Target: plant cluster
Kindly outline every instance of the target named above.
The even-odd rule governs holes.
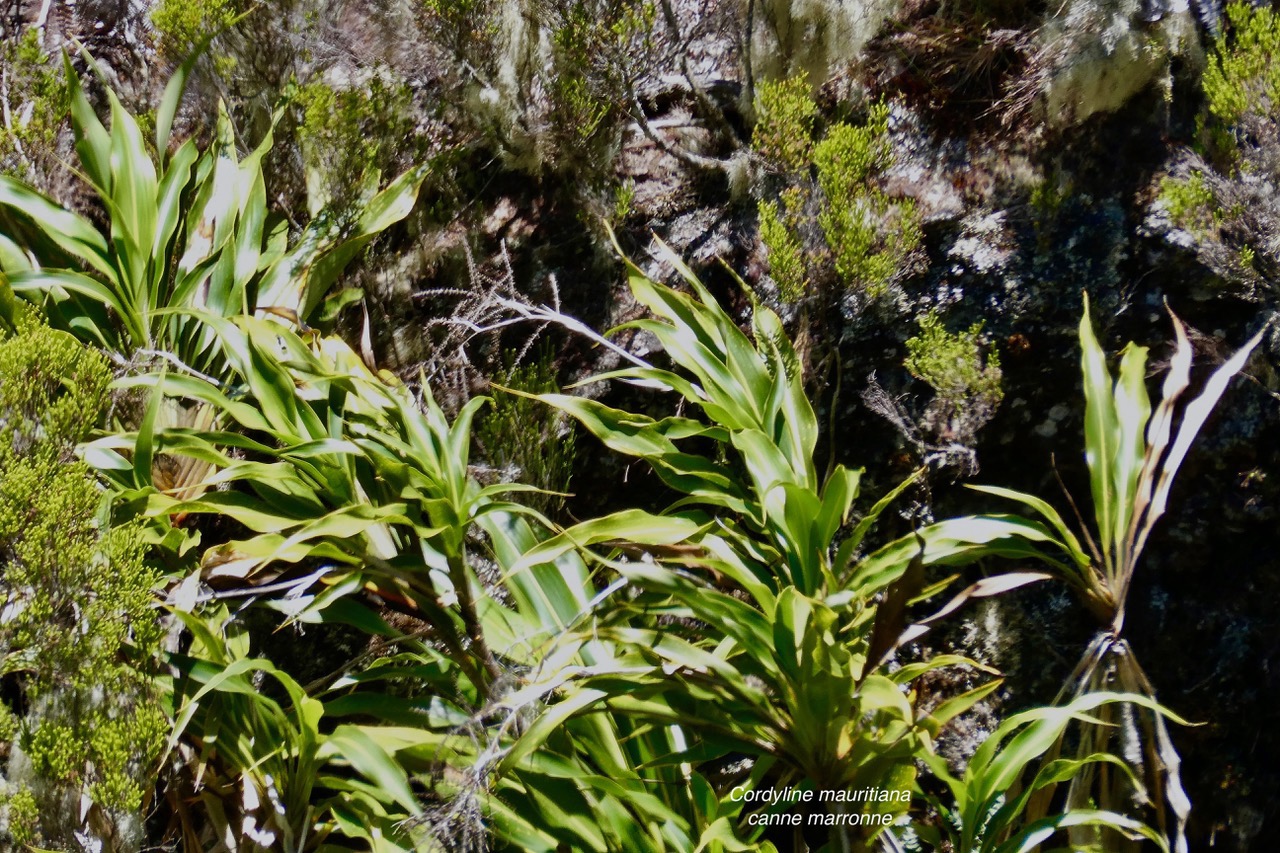
[[[0,627],[5,675],[23,698],[0,717],[0,734],[12,738],[8,778],[27,765],[32,783],[8,791],[9,834],[17,844],[116,843],[128,818],[157,799],[161,841],[193,849],[406,851],[430,848],[627,851],[797,849],[815,840],[833,850],[919,845],[977,853],[1143,840],[1182,851],[1187,805],[1163,708],[1121,636],[1128,588],[1150,529],[1165,510],[1172,479],[1208,413],[1259,337],[1221,368],[1175,429],[1175,403],[1187,390],[1190,355],[1184,332],[1154,415],[1144,386],[1145,349],[1129,347],[1114,382],[1086,314],[1080,328],[1096,537],[1076,535],[1045,500],[998,488],[983,491],[1019,503],[1036,518],[999,514],[943,519],[896,536],[877,523],[924,471],[863,502],[861,469],[815,465],[819,420],[805,389],[805,362],[775,314],[749,294],[749,329],[741,328],[696,275],[667,249],[680,288],[656,282],[628,263],[630,292],[647,313],[617,330],[649,336],[663,360],[646,361],[562,314],[487,293],[527,318],[587,332],[625,363],[589,382],[615,381],[669,395],[648,414],[557,391],[549,362],[506,370],[497,401],[476,397],[447,417],[426,374],[401,378],[377,367],[366,336],[357,346],[321,329],[324,303],[344,270],[376,236],[411,213],[423,173],[410,168],[342,225],[323,215],[293,232],[268,214],[263,164],[272,136],[243,156],[223,110],[211,146],[168,144],[187,64],[157,109],[154,147],[112,94],[108,129],[69,74],[76,152],[104,207],[103,228],[8,177],[0,178],[0,204],[17,224],[0,241],[0,464],[0,557],[9,604]],[[784,169],[776,227],[804,248],[822,234],[825,267],[796,247],[794,264],[872,294],[889,286],[915,248],[911,205],[891,202],[874,181],[888,163],[888,107],[875,105],[865,125],[835,124],[817,139],[807,94],[793,83],[763,96],[782,124],[758,128],[758,142]],[[1058,706],[1009,718],[959,772],[937,755],[938,735],[1001,686],[995,674],[958,654],[902,651],[965,602],[1059,576],[1105,624]],[[653,475],[670,503],[556,524],[551,491],[565,487],[573,449],[562,416]],[[930,314],[909,346],[908,369],[935,389],[949,412],[999,403],[999,365],[974,328],[951,334]],[[542,10],[560,26],[540,44],[591,54],[623,10],[574,1]],[[778,806],[734,796],[734,790],[900,790],[892,802],[807,800],[780,835]],[[1039,562],[1046,568],[986,576],[933,608],[954,579],[930,575],[995,557]],[[304,127],[356,106],[316,88],[304,94]],[[292,660],[254,625],[303,634],[313,661]],[[118,364],[116,416],[100,435],[109,357],[76,341],[102,347]],[[930,695],[934,683],[953,668],[979,679],[967,692]],[[492,465],[520,467],[520,482],[495,481],[472,461],[475,444]],[[1143,768],[1113,745],[1117,726],[1139,743]],[[82,794],[93,804],[66,826],[51,822]],[[173,640],[161,653],[160,583]],[[1132,795],[1169,808],[1129,814]],[[359,638],[353,647],[324,642],[342,631]],[[898,243],[877,228],[897,221]]]
[[[784,301],[829,303],[834,296],[848,291],[872,300],[882,296],[910,267],[921,240],[919,219],[912,200],[893,200],[877,182],[892,164],[892,147],[888,138],[890,106],[882,100],[870,106],[865,124],[833,123],[815,140],[816,107],[803,76],[789,80],[762,83],[757,90],[757,120],[752,145],[774,171],[775,194],[758,202],[761,238],[768,251],[772,273]]]
[[[0,268],[16,293],[37,295],[54,323],[126,359],[162,358],[186,372],[221,374],[222,360],[212,331],[199,318],[204,312],[219,318],[265,310],[303,322],[314,320],[340,273],[378,234],[408,215],[424,176],[423,168],[410,169],[361,206],[352,224],[342,228],[332,215],[317,215],[291,244],[286,223],[268,217],[263,161],[272,146],[271,133],[242,161],[227,111],[220,109],[214,142],[202,152],[190,138],[169,153],[169,135],[189,66],[172,79],[157,114],[153,156],[135,116],[110,92],[110,131],[96,116],[68,62],[71,115],[80,167],[110,214],[110,233],[105,236],[88,218],[60,206],[14,177],[0,175],[0,208],[17,220],[27,251],[0,234]],[[331,314],[359,294],[348,293],[329,304]]]
[[[1179,403],[1189,390],[1192,353],[1185,327],[1170,311],[1178,344],[1163,383],[1161,400],[1153,410],[1145,384],[1147,349],[1130,343],[1123,352],[1117,375],[1113,376],[1094,332],[1087,297],[1079,332],[1085,400],[1085,457],[1089,471],[1095,532],[1082,528],[1078,537],[1053,507],[1038,497],[1005,489],[975,486],[980,491],[1022,504],[1036,519],[1019,519],[1014,535],[1035,559],[1055,568],[1097,618],[1102,626],[1059,696],[1073,699],[1113,689],[1147,699],[1105,708],[1089,720],[1076,745],[1080,772],[1073,774],[1067,797],[1069,809],[1095,805],[1120,811],[1129,802],[1157,806],[1162,834],[1173,840],[1178,853],[1187,851],[1186,826],[1191,805],[1181,783],[1180,760],[1165,722],[1166,713],[1153,706],[1155,690],[1122,634],[1133,576],[1152,530],[1167,508],[1172,484],[1193,442],[1234,375],[1241,370],[1267,330],[1266,326],[1214,371],[1197,398],[1183,408]],[[1133,772],[1111,773],[1091,758],[1109,752],[1114,740],[1128,745],[1125,756]],[[1105,838],[1100,829],[1078,828],[1070,833],[1074,844],[1101,844]]]
[[[504,479],[530,484],[546,490],[546,495],[528,494],[524,502],[541,511],[554,515],[564,504],[563,494],[569,490],[576,453],[576,433],[558,412],[549,409],[529,395],[560,392],[550,351],[546,349],[525,367],[514,363],[514,353],[507,354],[507,367],[493,379],[496,386],[521,393],[497,393],[477,426],[474,437],[476,444],[498,476]]]
[[[403,171],[405,161],[420,160],[425,151],[412,144],[415,139],[413,94],[408,85],[380,69],[373,69],[366,83],[338,90],[319,80],[291,87],[290,100],[299,115],[295,135],[303,160],[309,214],[314,218],[325,211],[337,221],[339,230],[351,228],[377,192],[383,174],[395,169]]]
[[[983,323],[979,322],[962,332],[949,333],[935,310],[918,318],[919,334],[906,340],[907,356],[904,366],[912,376],[927,383],[935,392],[925,417],[928,428],[935,438],[968,446],[972,444],[977,431],[991,419],[1003,398],[1002,375],[998,353],[983,344],[981,336]]]
[[[1274,53],[1280,42],[1280,19],[1272,9],[1234,2],[1226,8],[1228,26],[1215,41],[1202,81],[1208,115],[1201,116],[1196,151],[1186,152],[1160,184],[1159,199],[1174,224],[1189,235],[1197,258],[1233,292],[1247,299],[1275,303],[1274,278],[1280,262],[1271,237],[1280,220],[1280,127],[1274,111],[1280,95],[1280,68]]]
[[[58,138],[65,125],[66,103],[68,88],[56,58],[47,53],[41,44],[41,32],[31,27],[15,39],[5,39],[0,45],[0,111],[4,125],[0,130],[0,168],[31,183],[44,180],[52,173],[57,162]]]
[[[151,11],[150,18],[156,34],[160,53],[174,63],[182,61],[202,44],[228,28],[244,10],[239,0],[211,0],[211,2],[189,3],[182,0],[160,0]],[[220,58],[225,70],[229,70],[234,60],[225,56]]]
[[[144,563],[144,544],[135,524],[105,530],[100,521],[101,494],[89,467],[70,456],[75,443],[86,437],[105,409],[109,373],[104,357],[34,319],[33,312],[19,309],[12,332],[0,341],[0,581],[7,613],[0,629],[0,666],[9,687],[0,710],[0,736],[7,744],[5,811],[10,841],[20,844],[69,844],[83,830],[138,842],[137,812],[155,796],[151,782],[168,726],[155,683],[162,630],[153,601],[158,574]]]
[[[468,129],[500,154],[509,167],[534,173],[573,174],[577,182],[600,184],[603,175],[584,173],[586,163],[611,163],[622,117],[635,110],[628,97],[641,70],[632,66],[648,51],[642,47],[652,38],[657,12],[654,3],[623,0],[540,0],[525,5],[483,0],[458,3],[420,0],[420,27],[434,48],[452,59],[452,69],[465,68],[467,76],[446,81],[450,99],[466,105],[465,113],[450,116],[456,127]]]
[[[800,173],[807,171],[812,161],[813,140],[818,114],[817,104],[810,95],[810,88],[806,77],[798,76],[774,82],[764,82],[757,89],[757,121],[752,140],[753,147],[760,155],[787,172]]]

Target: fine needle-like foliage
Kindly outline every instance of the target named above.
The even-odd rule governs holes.
[[[0,800],[0,844],[11,850],[28,845],[72,849],[78,834],[116,840],[121,849],[138,848],[141,832],[140,813],[150,806],[154,793],[151,783],[167,721],[154,686],[162,628],[152,605],[157,573],[144,562],[144,546],[135,523],[108,530],[99,517],[101,495],[90,469],[74,457],[73,448],[102,418],[110,372],[102,355],[42,323],[31,310],[18,308],[10,335],[0,331],[0,602],[0,669],[6,684],[0,704],[0,774],[6,782]]]

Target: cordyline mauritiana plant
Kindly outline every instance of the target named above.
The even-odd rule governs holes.
[[[526,522],[502,495],[522,488],[508,483],[482,487],[469,473],[470,421],[484,398],[475,398],[450,424],[423,386],[419,395],[387,373],[374,374],[340,339],[295,331],[274,321],[243,317],[230,320],[206,318],[221,338],[241,394],[234,400],[202,378],[160,373],[120,381],[155,389],[139,431],[104,437],[85,450],[115,488],[117,511],[141,513],[158,531],[155,539],[181,552],[203,545],[201,565],[173,592],[174,609],[194,638],[191,647],[171,660],[181,677],[173,695],[177,717],[170,745],[192,770],[170,783],[171,802],[198,798],[203,808],[178,808],[185,845],[198,850],[236,825],[270,849],[310,849],[328,836],[362,840],[378,851],[432,849],[432,837],[459,849],[483,849],[486,835],[519,850],[589,849],[678,850],[697,846],[694,797],[673,772],[647,768],[648,762],[678,752],[682,742],[661,730],[630,731],[603,717],[571,721],[539,752],[538,763],[496,776],[495,769],[518,721],[507,694],[519,673],[539,667],[549,641],[591,610],[594,592],[588,568],[572,553],[518,574],[507,570],[544,535],[536,512]],[[249,657],[248,636],[224,608],[207,603],[221,595],[262,597],[292,623],[354,625],[370,637],[372,649],[306,686],[267,660]],[[208,462],[210,488],[176,496],[155,482],[151,460],[162,455]],[[227,430],[157,427],[154,417],[162,394],[211,406]],[[245,538],[205,545],[179,518],[218,515],[242,525]],[[474,571],[481,528],[503,580],[485,586]],[[370,594],[424,627],[407,635],[365,606]],[[288,704],[252,687],[263,676],[288,693]],[[430,793],[408,794],[409,773],[423,781]],[[585,647],[580,659],[592,661],[598,651]]]
[[[254,845],[311,847],[344,835],[390,852],[445,837],[481,846],[480,830],[514,850],[770,850],[751,814],[714,775],[716,764],[743,753],[756,760],[735,783],[907,789],[940,727],[994,689],[994,681],[924,712],[911,686],[921,675],[965,660],[947,655],[895,669],[883,665],[899,637],[905,604],[896,581],[917,565],[966,561],[977,553],[1037,554],[1011,537],[1035,523],[998,517],[951,520],[862,556],[861,543],[893,493],[848,525],[859,473],[841,467],[821,478],[812,463],[817,421],[803,391],[797,361],[775,315],[757,309],[751,341],[684,267],[695,297],[662,287],[633,270],[632,286],[656,317],[643,322],[689,376],[638,364],[620,377],[674,389],[702,408],[706,421],[677,417],[654,420],[575,398],[551,397],[615,449],[646,459],[685,497],[661,515],[632,510],[577,525],[547,540],[500,497],[510,486],[481,488],[468,473],[469,421],[477,399],[450,425],[424,388],[420,400],[389,376],[375,375],[345,343],[262,319],[196,314],[217,334],[241,390],[234,399],[203,377],[155,374],[121,381],[154,389],[138,432],[104,438],[86,451],[117,489],[117,505],[148,517],[177,552],[202,544],[179,521],[184,515],[218,514],[241,523],[249,537],[205,546],[201,569],[175,590],[175,606],[195,640],[176,665],[174,748],[192,770],[171,792],[189,845],[239,828]],[[248,657],[247,639],[222,607],[197,609],[201,578],[288,594],[269,603],[298,621],[352,624],[388,643],[310,685],[300,685],[268,661]],[[215,472],[190,495],[156,483],[152,461],[161,456],[197,459]],[[182,397],[215,410],[227,430],[157,426],[162,396]],[[1052,818],[1013,836],[1022,840],[1093,822],[1151,837],[1139,823],[1095,809]],[[369,590],[426,620],[431,638],[406,635],[358,604]],[[1021,733],[991,761],[980,794],[1027,765]],[[468,545],[473,524],[486,531],[501,578],[481,584]],[[974,584],[956,602],[1045,577],[1026,572]],[[875,831],[843,827],[830,833],[836,849],[867,849]],[[1126,697],[1106,693],[1047,717],[1055,724]],[[254,687],[259,673],[280,684],[290,702],[279,702]],[[597,594],[589,565],[620,576]],[[425,801],[407,785],[410,773],[430,788]],[[955,809],[979,808],[984,800],[967,797]]]
[[[230,372],[213,328],[195,315],[199,310],[222,318],[265,311],[305,322],[313,319],[340,274],[376,236],[409,214],[427,170],[417,166],[398,177],[368,203],[350,231],[339,229],[326,215],[317,216],[289,246],[286,222],[272,222],[268,216],[263,161],[273,146],[271,132],[242,160],[226,110],[220,106],[213,145],[202,152],[190,138],[170,151],[170,131],[195,54],[170,79],[156,114],[155,155],[150,152],[136,120],[109,88],[110,130],[96,116],[68,59],[66,73],[79,173],[99,198],[110,222],[105,233],[84,217],[61,206],[15,178],[0,175],[0,270],[15,292],[42,304],[51,321],[123,358],[163,359],[190,373],[210,374],[220,381]],[[335,309],[361,294],[348,290],[330,308]]]
[[[902,636],[908,586],[898,581],[928,565],[968,562],[975,554],[1034,555],[1015,535],[1035,525],[1022,519],[986,517],[943,521],[867,554],[861,548],[870,527],[906,483],[877,502],[856,525],[848,522],[861,472],[836,465],[825,478],[813,466],[816,423],[795,354],[774,313],[755,305],[749,339],[691,271],[675,260],[691,296],[656,283],[631,267],[631,290],[653,316],[627,325],[656,335],[676,369],[664,369],[640,362],[603,376],[674,392],[705,418],[652,418],[583,398],[543,394],[615,451],[643,459],[681,497],[661,514],[628,510],[577,524],[526,553],[512,570],[518,574],[573,550],[627,582],[581,631],[563,634],[560,648],[522,693],[548,703],[546,710],[504,757],[501,770],[518,769],[568,719],[607,712],[618,718],[679,727],[690,746],[654,764],[681,769],[687,784],[696,788],[709,767],[734,756],[753,758],[730,782],[707,790],[702,841],[711,850],[776,849],[764,834],[756,809],[731,796],[734,788],[913,789],[919,760],[929,762],[938,729],[999,686],[994,680],[927,711],[916,704],[915,680],[940,668],[973,663],[956,655],[942,655],[896,668],[885,665]],[[877,831],[907,809],[895,804],[800,807],[806,825],[828,826],[829,850],[867,850],[878,844]],[[1103,809],[1054,818],[1038,830],[1100,823],[1133,837],[1155,837],[1139,823]],[[1042,572],[1020,572],[973,584],[944,609],[1048,577]],[[586,665],[568,666],[574,647],[603,640],[613,652]],[[826,818],[874,815],[882,810],[888,820],[835,825]],[[1124,699],[1113,693],[1089,698],[1088,710]],[[1020,772],[1031,755],[997,761]],[[806,849],[802,831],[795,829],[793,849]],[[1064,710],[1067,719],[1082,715],[1084,705]]]
[[[340,229],[323,214],[310,222],[290,245],[286,221],[273,222],[268,214],[263,163],[274,143],[271,132],[242,160],[227,112],[220,106],[213,143],[203,152],[191,138],[170,149],[170,131],[196,52],[171,77],[156,113],[153,155],[136,120],[108,87],[110,129],[97,117],[68,59],[66,74],[79,174],[99,198],[108,220],[106,231],[14,178],[0,175],[0,272],[14,292],[40,305],[50,321],[136,367],[160,360],[179,372],[222,383],[235,373],[213,322],[241,315],[272,314],[305,323],[361,297],[358,288],[329,294],[342,272],[374,238],[409,214],[427,170],[421,166],[403,173],[367,203],[351,230]],[[211,470],[207,461],[159,459],[154,479],[179,496],[194,496]],[[208,404],[176,405],[169,400],[153,421],[209,429],[222,414]]]
[[[1085,398],[1085,455],[1090,477],[1095,533],[1080,522],[1081,540],[1045,500],[1023,493],[995,487],[973,487],[980,491],[1019,502],[1042,519],[1016,532],[1077,591],[1103,627],[1088,647],[1059,698],[1073,699],[1094,691],[1115,690],[1154,698],[1154,688],[1122,635],[1127,598],[1138,562],[1154,525],[1166,510],[1173,481],[1193,442],[1233,376],[1241,370],[1266,331],[1266,326],[1210,376],[1199,396],[1178,410],[1191,385],[1192,350],[1183,323],[1170,311],[1177,342],[1163,385],[1161,400],[1153,412],[1145,382],[1147,348],[1129,344],[1121,356],[1118,376],[1113,378],[1089,320],[1087,295],[1079,331]],[[1135,773],[1117,772],[1105,763],[1089,762],[1069,781],[1068,808],[1080,808],[1090,803],[1120,811],[1135,798],[1156,807],[1164,831],[1178,853],[1187,851],[1185,831],[1190,805],[1179,776],[1180,761],[1161,712],[1146,704],[1112,704],[1098,708],[1081,733],[1076,753],[1081,757],[1108,752],[1117,737]],[[1072,832],[1074,843],[1098,842],[1098,830],[1078,828]],[[1108,849],[1130,849],[1122,839],[1107,837]],[[1038,808],[1041,815],[1048,804],[1046,796]]]

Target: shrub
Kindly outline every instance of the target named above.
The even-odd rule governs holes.
[[[993,416],[1003,397],[1001,385],[1002,374],[998,354],[983,344],[981,337],[982,322],[975,323],[966,332],[948,332],[937,313],[932,311],[919,318],[920,333],[906,341],[908,355],[904,364],[911,375],[927,383],[936,392],[926,417],[926,424],[944,439],[970,445],[976,432]]]
[[[761,201],[758,207],[761,240],[768,250],[771,274],[778,286],[783,301],[796,302],[805,296],[809,282],[804,249],[794,230],[785,223],[785,211],[789,210],[785,193],[779,202]]]
[[[337,222],[339,230],[349,230],[376,193],[381,175],[410,161],[425,159],[427,153],[417,141],[412,93],[407,84],[376,68],[364,83],[338,90],[319,80],[291,87],[286,91],[297,112],[297,143],[302,155],[309,212],[314,217],[327,209]]]
[[[892,150],[888,137],[888,104],[881,102],[872,106],[866,125],[837,124],[814,149],[814,161],[824,198],[824,207],[819,219],[834,257],[835,268],[842,283],[865,291],[873,297],[881,295],[906,264],[909,255],[917,249],[921,240],[918,218],[912,201],[893,202],[872,180],[874,174],[881,172],[892,164]]]
[[[1218,49],[1211,57],[1204,73],[1203,86],[1210,112],[1219,120],[1229,125],[1238,123],[1251,113],[1267,115],[1274,106],[1280,105],[1280,63],[1275,60],[1280,51],[1280,19],[1269,7],[1233,2],[1226,9],[1231,36],[1220,36],[1216,45]]]
[[[0,168],[25,180],[38,180],[56,164],[56,138],[63,127],[67,101],[67,87],[58,63],[43,50],[39,31],[34,27],[27,30],[20,38],[0,43],[0,65],[6,69],[7,85],[5,96],[11,100],[6,106],[11,117],[0,130]]]
[[[894,160],[888,132],[889,105],[882,101],[871,105],[865,124],[836,123],[829,127],[821,141],[812,141],[818,112],[803,77],[759,87],[758,122],[753,135],[753,146],[779,171],[772,183],[781,183],[776,199],[762,198],[758,208],[761,238],[769,253],[771,273],[785,301],[796,302],[808,297],[824,301],[849,290],[876,299],[906,270],[921,241],[919,219],[912,200],[893,200],[876,182]]]
[[[16,679],[19,699],[3,706],[3,734],[13,742],[5,775],[16,788],[8,800],[11,840],[66,845],[88,825],[126,827],[148,798],[149,778],[168,724],[156,701],[152,678],[161,635],[151,592],[159,577],[145,565],[138,528],[131,526],[103,531],[98,520],[101,494],[85,463],[72,459],[70,450],[100,420],[110,375],[103,357],[79,345],[70,335],[49,329],[26,312],[13,335],[0,343],[0,549],[0,584],[12,610],[0,630],[4,672]],[[83,796],[93,805],[87,810],[80,805]]]
[[[757,89],[757,120],[752,139],[753,148],[764,157],[788,172],[799,173],[806,172],[811,161],[812,142],[818,107],[810,95],[808,81],[803,75],[775,82],[763,82]]]
[[[151,11],[151,20],[157,34],[160,52],[172,61],[182,60],[200,43],[230,26],[241,10],[239,0],[205,0],[195,3],[184,0],[160,0]]]
[[[551,171],[573,176],[575,186],[599,188],[611,164],[622,117],[630,108],[637,63],[643,64],[656,19],[656,5],[618,0],[538,0],[525,4],[506,4],[488,0],[419,0],[421,28],[432,45],[452,59],[440,75],[454,91],[445,98],[466,108],[450,117],[455,128],[472,130],[511,167],[535,174]]]
[[[1202,230],[1216,220],[1213,194],[1205,184],[1205,177],[1202,171],[1192,171],[1186,178],[1168,176],[1161,181],[1160,197],[1175,224],[1189,230]]]
[[[1201,118],[1196,151],[1186,152],[1160,185],[1159,199],[1175,225],[1189,233],[1198,260],[1238,295],[1255,300],[1275,300],[1277,290],[1269,272],[1280,264],[1280,256],[1272,236],[1280,226],[1280,126],[1275,109],[1280,105],[1280,63],[1274,58],[1280,46],[1280,18],[1270,8],[1234,3],[1226,9],[1229,26],[1215,41],[1202,82],[1208,112]]]

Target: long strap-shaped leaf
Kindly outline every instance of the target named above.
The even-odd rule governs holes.
[[[1117,500],[1113,470],[1119,434],[1111,376],[1106,364],[1105,354],[1098,342],[1090,320],[1088,295],[1084,294],[1085,310],[1079,328],[1084,389],[1086,402],[1085,425],[1086,460],[1090,473],[1090,482],[1106,575],[1110,578],[1114,576],[1113,555],[1115,517]]]
[[[1230,380],[1242,369],[1270,326],[1270,320],[1239,350],[1212,374],[1200,396],[1188,405],[1168,456],[1152,475],[1158,474],[1151,502],[1142,521],[1132,552],[1135,559],[1142,550],[1153,525],[1166,510],[1172,483],[1195,438],[1225,391]],[[1170,312],[1179,333],[1180,346],[1186,339],[1181,322]],[[1118,600],[1123,603],[1128,584],[1127,578]]]

